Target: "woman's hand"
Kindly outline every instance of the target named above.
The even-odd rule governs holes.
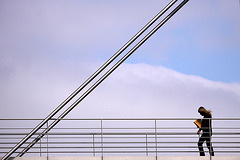
[[[197,133],[199,135],[201,131],[202,130],[198,130]]]

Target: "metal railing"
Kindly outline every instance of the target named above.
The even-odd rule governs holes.
[[[198,157],[199,153],[197,144],[198,140],[197,129],[193,123],[196,118],[163,118],[159,119],[62,119],[61,123],[40,139],[26,154],[28,156],[67,156],[71,155],[84,156],[127,156],[156,156],[179,155],[194,155]],[[215,155],[240,155],[240,118],[213,118],[213,132],[212,141]],[[0,157],[6,154],[21,139],[31,131],[32,127],[43,119],[0,119]],[[13,157],[18,155],[24,147],[28,146],[34,138],[38,137],[41,133],[41,130],[39,132],[34,134],[35,135],[13,154]],[[209,156],[207,147],[204,148],[207,156]],[[48,127],[48,123],[42,129],[43,130]],[[52,119],[49,121],[53,121],[57,119]]]

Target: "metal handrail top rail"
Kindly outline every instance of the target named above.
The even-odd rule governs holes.
[[[94,121],[99,120],[107,121],[110,120],[118,121],[119,120],[153,120],[151,121],[158,120],[196,120],[196,118],[65,118],[60,120],[87,120],[91,121],[94,120]],[[42,120],[44,119],[36,118],[32,118],[34,119],[28,118],[30,119],[26,118],[7,118],[5,119],[0,119],[1,120]],[[221,120],[240,120],[240,118],[204,118],[204,119]],[[51,118],[53,119],[49,119],[52,120],[59,120],[58,118]]]

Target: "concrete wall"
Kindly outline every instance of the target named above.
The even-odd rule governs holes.
[[[108,157],[108,156],[106,157],[24,157],[12,158],[9,160],[206,160],[210,160],[210,157],[190,156],[158,156],[157,159],[155,158],[157,157],[145,156],[141,157],[135,156],[128,156],[130,157],[124,156],[120,157],[116,156]],[[216,157],[212,157],[212,160],[240,160],[240,156],[214,156]]]

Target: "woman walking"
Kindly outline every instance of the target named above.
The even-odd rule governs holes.
[[[205,151],[204,153],[203,145],[204,141],[206,141],[207,147],[211,156],[214,156],[214,153],[211,141],[212,131],[212,119],[211,121],[212,116],[211,111],[204,108],[205,107],[200,107],[198,110],[198,111],[203,117],[203,119],[201,121],[201,127],[198,131],[197,134],[201,134],[200,133],[202,130],[202,134],[200,138],[199,137],[198,146],[200,154],[200,156],[205,156]]]

